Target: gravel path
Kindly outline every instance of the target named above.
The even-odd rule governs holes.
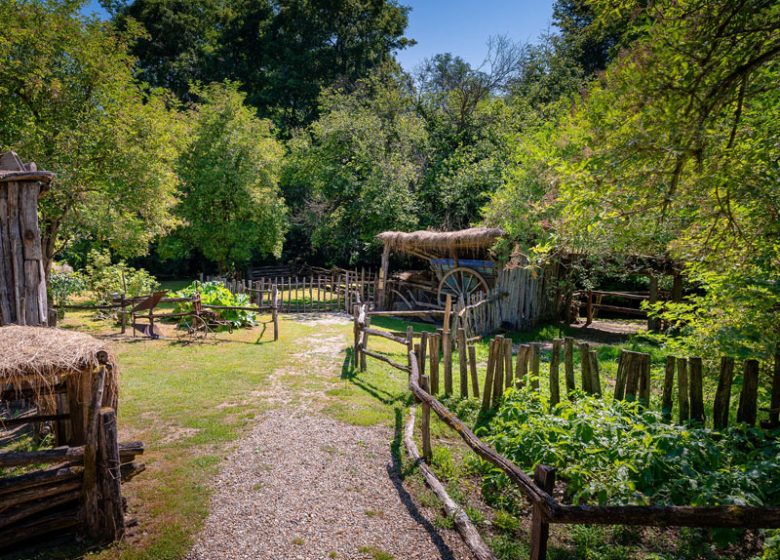
[[[238,448],[226,461],[215,483],[215,492],[205,526],[187,560],[226,559],[371,559],[375,560],[436,559],[472,559],[456,532],[436,529],[432,522],[432,512],[419,510],[397,475],[398,467],[390,450],[395,435],[386,427],[359,427],[342,423],[316,412],[312,400],[305,403],[286,403],[260,417],[251,434],[240,442]],[[300,375],[311,375],[309,369],[305,351],[301,356]]]

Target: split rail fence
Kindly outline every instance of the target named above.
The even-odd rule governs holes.
[[[556,471],[551,467],[538,464],[532,477],[480,439],[435,397],[440,391],[440,364],[443,370],[443,393],[450,396],[453,391],[453,333],[448,326],[454,317],[447,308],[443,313],[443,327],[436,333],[392,332],[370,328],[371,318],[378,315],[417,316],[442,312],[371,312],[364,306],[354,306],[354,364],[365,371],[367,357],[375,358],[409,374],[409,389],[422,405],[421,434],[424,461],[430,465],[432,454],[430,430],[431,411],[458,434],[472,451],[502,471],[517,487],[532,505],[531,560],[546,559],[550,524],[581,524],[747,528],[780,528],[780,507],[717,506],[705,507],[679,506],[598,506],[565,504],[555,497]],[[471,384],[473,397],[481,398],[483,410],[498,406],[506,388],[528,384],[535,389],[540,389],[541,343],[520,345],[514,361],[512,341],[499,335],[491,341],[484,386],[479,386],[475,346],[470,344],[462,326],[455,329],[454,340],[457,345],[461,397],[467,398]],[[553,340],[549,378],[551,407],[562,398],[560,372],[563,363],[565,395],[573,398],[577,388],[574,358],[576,350],[580,355],[579,388],[587,393],[600,394],[604,391],[596,352],[586,342],[575,347],[573,338]],[[671,421],[674,382],[678,382],[678,422],[704,422],[702,359],[669,357],[666,362],[662,401],[663,415]],[[750,359],[744,362],[743,385],[740,392],[737,422],[756,424],[758,410],[768,411],[769,419],[761,424],[765,428],[777,427],[780,414],[780,358],[775,356],[770,408],[758,409],[758,362]],[[620,355],[614,395],[617,399],[636,400],[649,407],[651,383],[649,354],[623,350]],[[721,361],[718,388],[712,408],[715,428],[723,428],[728,424],[735,360],[724,356]],[[368,348],[370,336],[378,336],[406,346],[408,363],[402,364]],[[490,558],[476,549],[478,558]]]
[[[75,530],[94,541],[111,542],[122,538],[128,521],[125,517],[121,485],[143,471],[145,465],[133,462],[136,456],[143,454],[144,448],[141,442],[118,443],[116,412],[112,407],[102,407],[107,365],[102,365],[94,376],[84,425],[81,412],[84,406],[79,403],[78,390],[64,383],[23,393],[12,389],[0,392],[0,400],[9,402],[31,398],[67,396],[70,403],[69,414],[42,415],[38,413],[0,420],[0,424],[7,430],[29,424],[55,421],[59,429],[66,427],[74,443],[83,440],[83,444],[35,451],[0,453],[0,470],[33,467],[37,469],[14,475],[0,476],[0,550],[56,532]]]

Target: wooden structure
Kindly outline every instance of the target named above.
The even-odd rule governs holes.
[[[81,333],[41,327],[8,326],[0,328],[0,411],[0,441],[15,444],[15,450],[0,453],[0,549],[45,537],[49,534],[75,530],[90,540],[108,542],[122,538],[126,524],[120,484],[144,470],[144,466],[133,462],[134,457],[144,452],[141,442],[118,443],[116,413],[118,400],[117,365],[113,356],[97,339]],[[57,448],[20,451],[19,445],[50,429]]]
[[[48,310],[45,265],[38,220],[38,200],[40,195],[47,190],[54,175],[46,171],[38,171],[35,163],[24,164],[14,152],[0,153],[0,325],[18,324],[35,326],[48,324]]]
[[[526,329],[556,314],[559,296],[555,283],[558,273],[558,266],[552,264],[541,268],[525,266],[521,258],[513,258],[512,262],[506,263],[494,259],[490,250],[503,234],[502,230],[495,228],[473,228],[450,232],[419,231],[410,233],[398,232],[383,232],[376,237],[384,243],[379,284],[376,301],[378,309],[443,309],[447,296],[450,296],[460,324],[453,328],[464,327],[467,338],[489,334],[503,328]],[[390,257],[393,251],[426,260],[430,266],[430,273],[406,273],[391,275],[389,269]]]

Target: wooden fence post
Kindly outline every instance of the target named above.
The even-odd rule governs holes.
[[[574,340],[570,337],[565,337],[564,342],[564,357],[565,379],[567,395],[576,389],[574,372],[573,353],[573,346]]]
[[[642,356],[638,352],[628,351],[624,361],[626,369],[625,386],[625,400],[632,402],[637,400],[640,381]]]
[[[442,342],[444,366],[444,376],[445,394],[449,397],[452,393],[452,349],[450,331],[450,319],[452,304],[451,296],[449,294],[446,296],[445,311],[442,329]]]
[[[581,365],[581,376],[583,392],[592,393],[589,352],[589,344],[585,343],[581,343],[579,346],[579,350]]]
[[[469,366],[472,385],[472,393],[475,398],[479,398],[480,396],[476,357],[476,349],[474,345],[469,345],[468,348]]]
[[[409,353],[414,350],[414,330],[412,326],[407,326],[406,332],[407,350],[407,355],[408,365],[411,367],[410,359],[408,357]]]
[[[720,371],[718,384],[713,406],[713,429],[723,429],[728,426],[731,391],[734,374],[734,358],[723,356],[720,361]]]
[[[506,338],[504,342],[504,363],[505,381],[504,385],[506,389],[507,388],[511,387],[513,382],[512,359],[512,342],[511,338]]]
[[[534,504],[532,511],[531,543],[530,544],[531,552],[530,556],[531,560],[546,560],[547,556],[547,547],[549,536],[549,525],[546,521],[543,510],[541,506]],[[555,484],[555,469],[544,465],[537,465],[534,474],[534,481],[538,487],[547,493],[552,494]]]
[[[639,367],[640,367],[639,376],[638,399],[641,405],[648,409],[650,402],[651,385],[650,370],[650,354],[643,354],[640,356]]]
[[[88,411],[88,420],[86,428],[86,439],[84,449],[84,466],[82,491],[83,495],[83,504],[82,509],[85,532],[88,537],[95,540],[102,540],[101,523],[102,517],[101,506],[101,495],[97,469],[99,427],[100,418],[99,414],[103,397],[106,373],[106,365],[100,365],[97,374],[92,378],[91,395]]]
[[[588,354],[591,389],[594,394],[599,396],[602,394],[601,387],[599,368],[598,358],[596,350],[590,350]]]
[[[429,337],[430,372],[430,377],[432,394],[438,394],[439,390],[439,350],[441,337],[437,334],[435,334]]]
[[[677,358],[678,389],[679,415],[679,423],[683,423],[688,421],[690,417],[689,402],[689,389],[688,384],[687,361],[685,358]]]
[[[530,346],[530,384],[533,389],[538,390],[540,386],[540,360],[541,348],[539,343],[532,343]]]
[[[101,497],[101,533],[104,540],[111,542],[121,539],[125,529],[123,502],[121,494],[121,464],[118,443],[118,436],[116,416],[114,409],[107,407],[101,409],[99,413],[99,424],[100,428],[98,442],[99,447],[97,476]]]
[[[419,362],[419,371],[420,375],[425,375],[425,366],[426,362],[429,343],[428,342],[429,337],[429,333],[424,331],[421,334],[420,350],[418,362]]]
[[[550,386],[550,408],[553,409],[560,401],[559,365],[560,361],[561,338],[553,340],[552,353],[550,365],[550,372],[549,376]]]
[[[484,389],[483,392],[482,410],[484,411],[490,409],[495,364],[495,345],[496,347],[495,338],[489,342],[489,350]]]
[[[460,381],[460,397],[464,399],[468,398],[468,372],[467,355],[465,330],[463,327],[459,327],[457,332],[459,365]]]
[[[751,360],[744,361],[743,379],[743,383],[738,406],[737,421],[746,423],[752,426],[755,425],[757,417],[757,394],[758,388],[759,366],[758,360]]]
[[[675,358],[672,356],[667,356],[666,360],[665,371],[662,400],[662,415],[665,421],[669,422],[672,418],[673,399],[672,394],[674,381],[675,365]]]
[[[353,369],[358,370],[360,363],[360,341],[361,327],[359,324],[359,305],[353,305],[353,336],[354,340],[353,347]]]
[[[272,288],[272,296],[273,300],[272,309],[272,317],[274,329],[274,341],[278,341],[279,333],[278,323],[279,305],[278,288],[275,283]]]
[[[780,351],[774,355],[774,364],[771,391],[769,417],[768,424],[770,428],[777,427],[780,423]]]
[[[503,379],[504,371],[504,348],[503,350],[504,339],[503,335],[497,335],[494,340],[496,341],[495,346],[495,361],[492,393],[492,407],[495,408],[498,406],[503,395],[504,387]]]
[[[430,465],[432,462],[432,453],[430,429],[430,406],[427,402],[423,401],[421,406],[422,410],[421,425],[421,431],[423,450],[423,457],[426,463]],[[428,375],[423,375],[420,379],[421,388],[426,392],[430,393],[430,387]]]
[[[516,376],[516,388],[522,388],[528,380],[527,378],[528,372],[528,361],[530,350],[530,346],[526,344],[521,344],[518,349],[515,372]]]
[[[361,349],[360,356],[360,371],[366,371],[367,366],[366,355],[363,349],[367,349],[369,336],[365,329],[370,327],[370,317],[366,313],[366,305],[362,305],[360,308],[361,312],[360,317],[363,323],[362,328],[360,344]]]
[[[689,358],[690,370],[689,388],[690,408],[690,419],[701,423],[705,423],[705,417],[703,397],[703,383],[702,362],[701,358],[695,357]]]

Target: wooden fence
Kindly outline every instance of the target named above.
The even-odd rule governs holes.
[[[351,312],[353,304],[373,303],[376,295],[377,283],[377,276],[375,272],[363,269],[359,270],[329,269],[311,268],[309,276],[285,276],[257,278],[252,280],[242,280],[210,277],[206,280],[221,282],[233,293],[248,293],[252,301],[261,307],[272,304],[274,286],[279,292],[279,313]]]
[[[143,471],[145,466],[132,461],[145,450],[141,442],[118,443],[116,416],[114,408],[102,407],[107,365],[102,365],[96,373],[92,384],[85,427],[74,411],[79,410],[73,402],[70,414],[45,415],[30,414],[10,419],[0,419],[0,425],[7,429],[26,424],[38,424],[51,421],[61,427],[66,423],[71,434],[83,428],[84,444],[27,452],[0,452],[0,469],[35,466],[36,470],[0,478],[0,550],[55,532],[75,530],[92,540],[110,543],[123,537],[127,522],[125,518],[121,484]],[[34,390],[36,399],[45,395],[74,394],[64,384]],[[0,392],[0,400],[9,402],[33,396],[14,390]],[[41,465],[56,465],[42,468]]]
[[[532,505],[531,560],[542,560],[546,558],[550,524],[583,524],[747,528],[780,528],[780,507],[713,506],[709,507],[674,506],[601,506],[565,504],[555,498],[556,472],[554,468],[538,465],[532,477],[480,439],[438,400],[440,362],[443,357],[444,394],[452,394],[452,352],[449,348],[450,332],[422,333],[418,344],[410,327],[405,333],[390,333],[370,328],[370,317],[377,314],[356,305],[354,323],[354,354],[356,367],[366,369],[366,356],[376,358],[409,374],[409,389],[422,405],[421,437],[423,446],[423,460],[431,462],[430,411],[458,433],[472,451],[499,469],[509,478]],[[507,388],[525,384],[539,390],[541,344],[520,345],[514,362],[511,340],[498,336],[491,341],[482,399],[483,408],[496,407]],[[665,415],[671,420],[671,398],[675,374],[679,383],[680,423],[703,418],[701,359],[670,357],[667,361],[662,400]],[[637,399],[647,406],[650,394],[650,355],[625,350],[620,355],[615,390],[615,398]],[[576,389],[573,339],[554,340],[549,379],[551,405],[561,398],[559,369],[563,363],[566,396]],[[480,397],[475,347],[467,342],[464,327],[459,327],[455,336],[459,351],[460,395],[467,398],[470,381],[474,397]],[[757,406],[758,362],[748,359],[744,364],[744,380],[739,399],[738,421],[755,425]],[[734,359],[724,358],[721,362],[720,380],[713,408],[713,418],[719,428],[727,424],[734,365]],[[595,351],[587,344],[580,344],[580,389],[598,395],[604,390]],[[400,364],[385,356],[368,349],[369,336],[380,336],[405,346],[408,353],[408,363]],[[769,419],[763,426],[776,426],[780,412],[780,355],[775,358]],[[491,558],[473,549],[478,558]],[[430,369],[425,373],[426,362]]]

